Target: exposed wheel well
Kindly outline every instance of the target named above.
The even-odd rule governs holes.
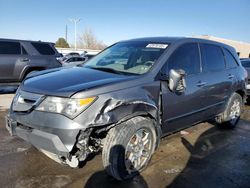
[[[243,101],[245,101],[246,93],[242,90],[237,90],[236,93],[237,93],[242,97]]]
[[[140,117],[150,119],[154,124],[155,129],[157,137],[156,144],[156,148],[154,149],[157,149],[160,143],[160,139],[162,135],[161,128],[161,127],[158,123],[156,118],[154,118],[151,114],[147,113],[140,113],[136,114],[132,114],[134,115],[124,117],[124,118],[117,122],[113,124],[108,125],[99,127],[93,127],[93,129],[91,131],[90,137],[95,140],[104,140],[106,137],[109,131],[116,126],[119,126],[119,124],[123,123],[132,119],[136,117]],[[101,143],[100,141],[99,143]]]

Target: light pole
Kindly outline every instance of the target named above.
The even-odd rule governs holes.
[[[79,21],[80,22],[81,19],[69,19],[70,22],[74,23],[75,31],[75,51],[77,48],[76,42],[77,32],[76,25]]]

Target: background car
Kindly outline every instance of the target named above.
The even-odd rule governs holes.
[[[80,57],[76,57],[72,56],[74,57],[65,58],[62,62],[61,60],[62,66],[74,66],[84,63],[87,59],[88,58],[82,57],[78,56]]]
[[[67,54],[63,57],[69,57],[76,56],[80,56],[80,54],[76,52],[71,52]]]
[[[88,58],[86,59],[88,60],[92,58],[96,55],[93,54],[84,54],[86,55],[82,57]]]
[[[248,99],[249,101],[250,91],[250,58],[243,58],[245,59],[241,59],[241,62],[243,66],[247,71],[248,75],[247,87],[247,91]]]
[[[22,81],[29,73],[48,69],[53,68],[61,67],[61,65],[56,58],[61,56],[60,55],[54,46],[54,43],[37,41],[18,40],[8,39],[0,39],[0,83],[18,83]]]

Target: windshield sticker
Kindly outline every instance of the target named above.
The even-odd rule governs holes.
[[[148,48],[157,48],[164,49],[168,47],[168,44],[149,44],[145,47]]]

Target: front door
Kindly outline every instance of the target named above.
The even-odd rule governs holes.
[[[164,71],[168,72],[172,69],[176,70],[181,69],[185,71],[186,75],[185,77],[186,87],[185,91],[182,93],[176,93],[169,90],[167,81],[161,81],[162,97],[162,115],[163,133],[172,132],[194,123],[198,122],[202,120],[202,114],[205,107],[204,102],[206,95],[204,88],[204,83],[203,81],[204,77],[201,71],[201,65],[198,44],[196,43],[189,43],[181,46],[176,49],[170,57],[166,63]]]

